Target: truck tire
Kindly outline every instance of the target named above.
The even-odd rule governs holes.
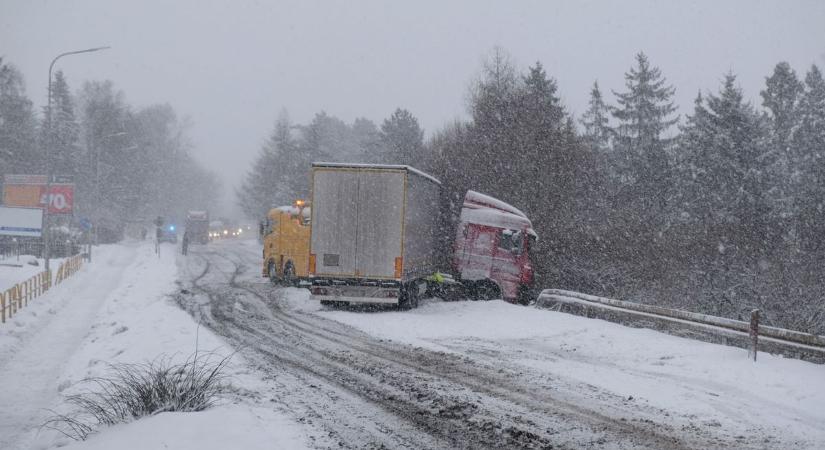
[[[419,291],[419,287],[414,283],[410,285],[409,294],[410,292],[409,298],[410,308],[413,309],[418,308],[421,295]]]
[[[472,290],[472,295],[474,300],[483,300],[485,301],[500,298],[500,290],[496,284],[488,280],[482,280],[475,283]]]
[[[293,286],[297,285],[297,279],[295,275],[295,270],[292,261],[288,261],[285,266],[284,269],[283,279],[284,283],[288,286]]]
[[[399,299],[398,308],[401,310],[408,310],[419,307],[419,299],[418,286],[413,282],[407,284],[402,286]]]
[[[267,267],[267,273],[271,282],[274,284],[278,283],[279,278],[278,280],[277,268],[274,262],[275,261],[269,261]]]
[[[534,298],[531,290],[528,286],[520,285],[518,291],[517,303],[525,306],[529,305]]]
[[[399,310],[407,310],[411,309],[410,294],[410,290],[408,285],[402,285],[399,293],[398,306],[397,304]]]

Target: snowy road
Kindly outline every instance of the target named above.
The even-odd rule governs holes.
[[[167,448],[206,450],[233,448],[646,448],[825,448],[825,366],[764,355],[754,364],[742,350],[504,302],[446,302],[428,298],[414,311],[330,309],[310,300],[307,290],[275,287],[259,276],[260,244],[239,240],[192,247],[187,258],[165,245],[159,259],[148,242],[102,246],[94,263],[34,302],[0,329],[0,448],[43,449],[67,446],[74,450]],[[63,396],[83,389],[83,378],[105,375],[109,362],[138,363],[164,357],[183,359],[195,349],[225,355],[238,350],[226,372],[231,386],[215,408],[199,413],[163,413],[123,425],[105,428],[85,442],[72,442],[58,433],[40,428],[52,410],[65,410]]]
[[[675,391],[689,391],[684,396],[704,395],[720,386],[676,376],[662,379],[642,370],[620,370],[609,361],[587,365],[576,353],[558,354],[539,340],[486,342],[469,337],[442,343],[443,350],[381,338],[381,323],[396,320],[417,320],[415,313],[326,311],[309,301],[305,290],[275,288],[259,276],[259,247],[251,242],[227,241],[204,247],[195,247],[180,269],[191,282],[190,292],[178,296],[179,303],[238,349],[265,377],[269,391],[246,393],[258,401],[275,401],[288,407],[299,421],[315,429],[319,446],[340,445],[346,448],[547,448],[551,447],[662,448],[775,447],[785,443],[803,447],[811,444],[792,436],[783,436],[748,419],[718,422],[713,414],[701,418],[692,413],[663,408],[569,376],[561,376],[547,366],[587,366],[621,382],[649,384],[654,391],[669,383],[683,386]],[[342,323],[354,315],[357,323],[373,322],[375,331],[368,334]],[[799,414],[791,418],[815,429],[818,418]],[[444,324],[446,329],[463,327],[461,314],[447,317],[455,323]],[[520,308],[499,302],[465,304],[493,307]],[[759,404],[746,396],[741,405],[761,409]],[[739,406],[717,401],[719,410]],[[519,308],[532,314],[559,314]]]

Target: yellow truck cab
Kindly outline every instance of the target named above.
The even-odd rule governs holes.
[[[299,284],[301,280],[306,280],[308,276],[310,231],[310,207],[304,202],[299,200],[292,206],[282,206],[271,209],[262,225],[263,259],[262,276],[268,277],[274,282],[283,282],[289,284]]]

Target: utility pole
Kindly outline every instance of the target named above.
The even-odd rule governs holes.
[[[82,50],[67,52],[57,55],[52,61],[49,67],[48,76],[47,103],[47,121],[46,126],[47,134],[45,151],[46,179],[45,195],[46,201],[43,217],[43,227],[42,236],[44,244],[43,251],[43,255],[45,262],[45,272],[50,270],[50,237],[49,211],[51,204],[51,181],[52,177],[51,148],[53,144],[52,119],[51,97],[52,89],[52,71],[57,60],[65,56],[99,51],[111,48],[109,47],[98,47]]]

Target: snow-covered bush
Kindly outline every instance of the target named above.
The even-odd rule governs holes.
[[[69,396],[65,400],[76,409],[70,413],[56,415],[43,425],[58,431],[76,440],[84,440],[99,427],[123,423],[145,416],[166,412],[183,412],[200,411],[213,406],[218,396],[225,388],[223,370],[231,357],[217,359],[211,354],[206,355],[195,353],[182,363],[173,363],[169,356],[161,356],[153,361],[140,364],[110,364],[110,375],[86,379],[82,382],[90,387],[86,390]]]

